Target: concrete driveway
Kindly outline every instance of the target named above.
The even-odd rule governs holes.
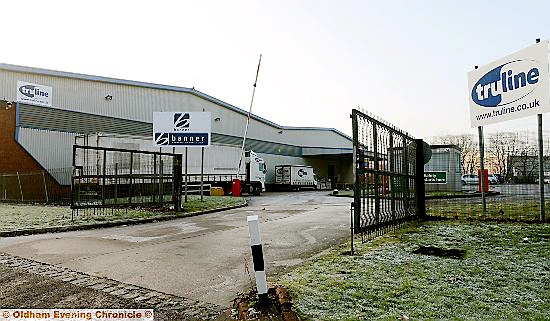
[[[230,306],[236,293],[250,289],[253,285],[254,276],[246,217],[250,215],[259,215],[266,270],[269,279],[276,279],[278,274],[283,273],[312,256],[349,238],[350,204],[352,199],[327,196],[328,192],[312,192],[268,193],[261,196],[250,198],[248,207],[221,212],[157,223],[82,231],[8,238],[0,238],[0,251],[82,272],[196,300],[212,303],[222,306]]]

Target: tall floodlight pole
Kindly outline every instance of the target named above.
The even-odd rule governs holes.
[[[250,122],[252,109],[257,82],[261,61],[262,55],[260,54],[255,81],[253,85],[253,91],[249,108],[245,130],[243,137],[242,145],[241,150],[240,157],[237,169],[237,179],[240,173],[240,169],[242,162],[242,161],[244,154],[245,143]]]

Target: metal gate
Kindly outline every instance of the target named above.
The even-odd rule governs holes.
[[[353,125],[353,150],[355,162],[354,170],[355,178],[353,210],[354,208],[354,231],[376,236],[397,225],[425,214],[423,171],[424,166],[423,157],[423,142],[387,123],[365,113],[354,109],[351,116]]]
[[[181,180],[182,156],[178,154],[122,149],[73,145],[73,163],[71,209],[122,207],[144,204],[159,204],[173,202],[175,211],[179,210],[181,202]]]

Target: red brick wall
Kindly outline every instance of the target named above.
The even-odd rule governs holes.
[[[0,100],[0,173],[31,172],[43,171],[44,170],[39,163],[34,160],[28,152],[15,141],[16,108],[16,104],[12,102],[11,106],[5,101]],[[41,180],[40,184],[26,184],[23,199],[30,201],[32,197],[36,201],[40,200],[41,195],[45,194],[44,189],[44,178],[48,187],[48,197],[52,200],[62,198],[66,200],[70,192],[70,188],[60,186],[48,173]],[[21,195],[19,185],[13,186],[4,193],[10,193],[13,195]],[[37,176],[38,181],[41,176]]]
[[[31,171],[35,171],[42,170],[41,166],[15,141],[16,106],[13,102],[11,109],[5,101],[0,101],[0,172]]]

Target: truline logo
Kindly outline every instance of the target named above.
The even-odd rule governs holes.
[[[19,92],[23,95],[30,98],[34,98],[35,96],[42,97],[48,97],[49,93],[45,91],[43,91],[38,87],[37,86],[28,84],[29,85],[24,85],[20,87],[19,88]]]
[[[299,169],[298,172],[298,176],[302,177],[307,176],[307,172],[303,169]]]
[[[539,70],[537,67],[540,63],[533,60],[516,60],[501,65],[488,72],[480,78],[472,88],[471,97],[476,104],[482,107],[495,107],[502,106],[513,103],[530,94],[537,86],[539,82]]]
[[[190,124],[190,114],[188,113],[175,113],[174,116],[174,127],[178,129],[180,129],[189,128]]]
[[[157,145],[168,145],[169,143],[169,137],[168,133],[155,133],[155,141]]]

